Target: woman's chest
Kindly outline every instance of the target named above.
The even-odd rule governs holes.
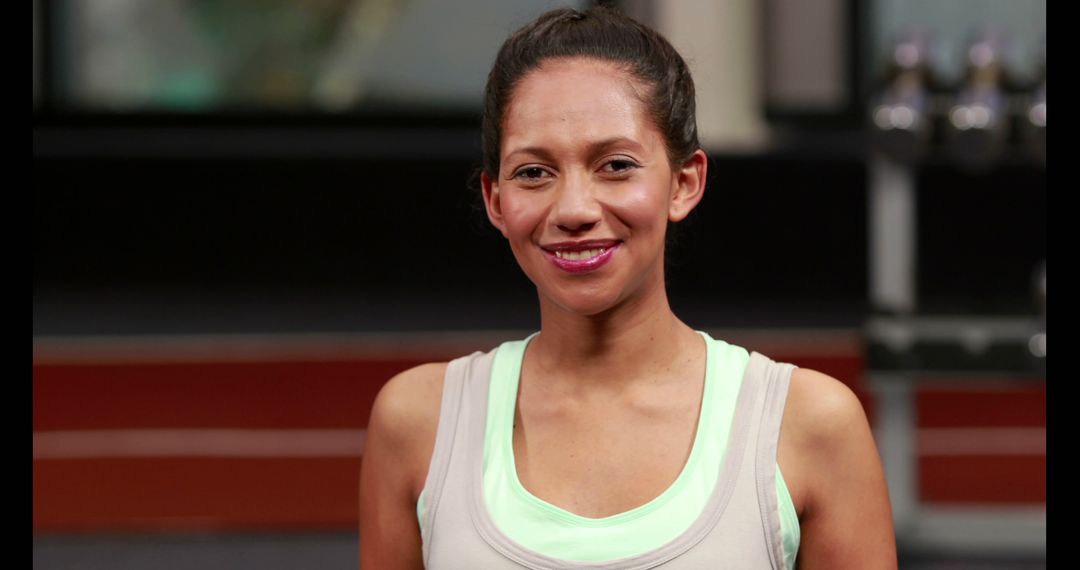
[[[516,413],[513,434],[513,451],[517,477],[524,488],[539,499],[581,516],[599,518],[624,512],[647,503],[661,494],[679,477],[693,448],[697,425],[699,402],[670,401],[643,406],[564,405],[557,409],[542,404],[534,406],[522,405]]]

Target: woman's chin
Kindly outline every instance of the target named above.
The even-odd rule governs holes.
[[[596,294],[592,295],[579,293],[571,295],[541,295],[542,299],[546,299],[549,303],[562,312],[584,317],[596,316],[610,311],[620,305],[622,300],[606,291],[604,294]]]

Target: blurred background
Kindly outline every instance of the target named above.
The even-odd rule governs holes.
[[[594,3],[527,0],[231,0],[34,0],[33,531],[35,568],[355,568],[357,563],[357,481],[369,408],[382,382],[406,367],[493,347],[539,328],[534,290],[480,210],[475,173],[480,163],[479,116],[485,76],[504,37],[548,8]],[[631,0],[609,3],[665,33],[689,61],[698,86],[699,130],[710,159],[708,192],[669,252],[669,291],[675,311],[690,325],[769,356],[829,373],[853,387],[867,409],[888,476],[902,568],[1045,568],[1045,419],[1045,43],[1045,0]]]

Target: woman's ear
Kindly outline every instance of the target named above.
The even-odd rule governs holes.
[[[669,221],[678,222],[686,218],[702,199],[705,187],[708,161],[707,156],[703,150],[699,149],[675,172],[674,187],[669,204]]]
[[[487,215],[492,224],[506,237],[505,225],[503,219],[501,208],[500,196],[497,182],[493,182],[486,172],[481,173],[481,182],[484,204]]]

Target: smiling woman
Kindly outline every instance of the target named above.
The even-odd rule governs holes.
[[[681,221],[702,198],[707,159],[698,149],[677,169],[670,163],[663,134],[659,131],[636,94],[649,88],[609,62],[591,58],[548,59],[521,80],[503,116],[499,170],[481,177],[488,217],[507,239],[520,266],[537,287],[543,306],[550,304],[579,315],[597,315],[631,299],[650,302],[650,312],[666,310],[663,275],[664,237],[667,221]]]
[[[586,12],[559,10],[547,13],[514,34],[503,45],[488,80],[483,128],[485,157],[481,186],[488,217],[508,242],[518,263],[537,288],[542,329],[531,336],[445,363],[426,364],[397,375],[381,390],[372,412],[361,477],[361,561],[368,568],[702,568],[876,568],[897,567],[888,497],[881,466],[863,409],[851,391],[832,377],[772,360],[688,327],[670,309],[664,279],[666,225],[683,220],[703,198],[708,160],[696,141],[693,82],[682,58],[661,35],[613,11],[597,7]]]

